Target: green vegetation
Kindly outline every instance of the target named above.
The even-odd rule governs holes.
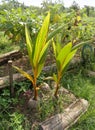
[[[80,8],[78,4],[75,1],[70,8],[65,8],[63,2],[61,1],[54,2],[46,0],[42,2],[42,7],[26,6],[20,3],[16,0],[2,0],[2,4],[0,4],[0,55],[5,53],[19,48],[25,52],[27,47],[28,56],[33,73],[33,75],[29,74],[15,66],[14,67],[27,78],[31,81],[26,82],[15,83],[15,98],[10,98],[10,93],[8,88],[0,91],[0,130],[30,130],[31,124],[33,124],[33,130],[38,130],[36,122],[33,122],[32,118],[38,119],[38,122],[42,121],[48,117],[56,113],[55,108],[59,111],[56,112],[62,112],[63,103],[63,99],[60,95],[58,99],[53,101],[52,97],[47,100],[41,100],[38,108],[39,114],[37,115],[36,111],[32,112],[26,105],[34,89],[34,100],[38,100],[38,89],[39,91],[39,95],[43,98],[44,93],[41,93],[39,84],[43,82],[43,78],[41,78],[41,73],[45,63],[45,59],[47,55],[47,48],[49,51],[49,56],[55,57],[56,67],[58,71],[54,72],[53,78],[56,82],[57,86],[55,89],[55,94],[56,98],[59,87],[59,83],[75,94],[79,98],[84,98],[88,100],[90,105],[88,110],[80,119],[77,123],[70,128],[70,130],[94,130],[95,128],[95,84],[95,78],[87,76],[85,72],[89,69],[95,70],[95,58],[94,60],[95,52],[95,48],[94,44],[95,38],[95,7],[84,6],[84,8]],[[82,56],[85,63],[70,71],[65,71],[70,61],[73,57],[76,53],[79,58]],[[80,48],[77,52],[77,48],[83,45],[83,44],[88,44],[88,48],[84,45],[83,49]],[[30,117],[33,113],[35,116]],[[48,11],[51,11],[47,14],[47,13]],[[33,86],[33,89],[30,87]],[[51,58],[50,63],[52,59]]]
[[[9,41],[7,36],[4,36],[4,32],[0,32],[0,54],[2,54],[15,50],[19,49],[19,46],[18,46],[14,44],[13,44],[11,40],[10,39]]]
[[[27,78],[32,82],[34,90],[34,100],[37,100],[38,96],[38,89],[39,89],[37,85],[37,79],[41,72],[45,62],[46,53],[49,45],[50,44],[49,40],[47,43],[47,38],[49,25],[50,17],[50,13],[48,13],[48,14],[44,21],[41,29],[37,37],[36,43],[34,44],[31,39],[27,26],[25,28],[26,37],[27,49],[30,62],[31,66],[31,67],[33,70],[33,78],[32,76],[28,74],[24,71],[15,66],[12,66],[16,69]]]
[[[23,90],[21,89],[17,90],[19,91],[15,90],[17,91],[15,99],[11,98],[10,99],[10,94],[9,89],[5,89],[1,91],[0,92],[0,129],[3,130],[11,130],[9,129],[16,130],[29,130],[30,128],[30,124],[28,120],[25,116],[26,115],[22,114],[18,108],[14,108],[18,105],[15,104],[18,104],[18,100],[19,92],[21,93],[27,90],[26,87],[27,84],[28,86],[27,85],[28,90],[30,88],[28,87],[30,83],[26,83],[28,82],[24,83],[23,82],[19,84],[18,84],[16,88],[16,89],[22,85],[23,85]],[[23,99],[22,99],[23,101],[25,100]],[[16,83],[15,84],[16,86]]]
[[[53,78],[56,83],[56,87],[55,94],[54,94],[56,98],[57,96],[58,91],[60,84],[59,86],[60,82],[60,81],[62,77],[66,70],[67,66],[71,60],[74,56],[78,48],[77,48],[73,50],[72,47],[72,43],[71,42],[66,45],[62,48],[60,43],[55,44],[53,41],[53,46],[54,54],[56,61],[57,71],[57,75],[55,74],[53,74]]]
[[[73,73],[67,73],[67,74],[63,80],[62,81],[62,82],[64,86],[65,87],[75,94],[76,96],[80,98],[80,97],[85,99],[89,101],[89,107],[88,111],[84,114],[76,124],[69,129],[72,130],[94,130],[95,128],[95,96],[94,91],[95,93],[95,86],[94,88],[95,82],[95,77],[90,77],[86,75],[83,74],[83,71],[85,70],[81,69],[79,70],[74,70],[76,71],[72,74]]]
[[[67,72],[61,82],[61,83],[64,87],[68,89],[78,97],[84,98],[89,101],[90,106],[89,107],[88,111],[84,114],[76,124],[69,129],[72,130],[84,130],[82,129],[90,130],[94,130],[95,126],[95,89],[94,84],[95,86],[95,77],[89,77],[83,74],[83,68],[79,69],[75,69],[73,73],[69,72]],[[27,116],[25,114],[24,115],[20,109],[15,108],[17,103],[19,106],[19,101],[20,101],[22,105],[25,101],[25,100],[22,95],[22,99],[18,101],[19,95],[20,94],[24,92],[27,92],[31,87],[31,83],[29,82],[23,82],[19,83],[15,83],[16,93],[16,98],[14,99],[10,99],[9,93],[9,89],[5,89],[1,92],[0,97],[0,120],[1,120],[0,124],[0,128],[1,130],[5,130],[9,128],[13,129],[13,130],[17,129],[18,130],[29,130],[31,125],[31,120],[29,120]],[[43,103],[43,101],[41,102],[41,106],[39,109],[40,112],[37,118],[41,120],[41,121],[45,119],[46,117],[51,115],[54,111],[55,114],[54,105],[54,103],[51,98]],[[58,112],[60,112],[64,111],[63,107],[62,106],[62,99],[60,96],[59,101],[60,102],[55,102],[58,106]],[[29,112],[29,114],[31,110],[27,109]],[[48,102],[48,107],[47,105]],[[5,124],[7,125],[4,125]]]

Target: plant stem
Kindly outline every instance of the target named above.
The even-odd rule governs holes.
[[[35,68],[34,75],[34,85],[33,83],[34,91],[34,98],[32,99],[37,100],[38,96],[38,92],[37,85],[37,77],[36,70]]]
[[[59,83],[56,84],[56,89],[54,95],[57,99],[58,96],[57,93],[58,95]]]
[[[58,79],[56,83],[56,89],[54,95],[57,99],[58,97],[58,93],[59,85],[61,77],[61,73],[59,71],[58,73]]]
[[[34,98],[32,99],[37,100],[38,96],[38,91],[35,86],[34,93]]]

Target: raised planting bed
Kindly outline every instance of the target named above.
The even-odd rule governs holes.
[[[33,98],[33,91],[29,90],[28,91],[19,93],[18,97],[16,97],[16,100],[18,100],[18,102],[14,104],[12,101],[12,104],[8,104],[8,108],[12,114],[13,113],[19,112],[19,114],[23,114],[30,126],[28,127],[32,130],[65,130],[72,126],[73,124],[77,122],[80,117],[87,111],[89,104],[86,100],[76,98],[74,94],[73,94],[69,91],[61,86],[61,87],[58,92],[58,99],[56,99],[53,95],[55,90],[54,89],[55,87],[53,82],[51,85],[52,86],[47,87],[48,85],[47,83],[43,83],[39,91],[39,96],[38,101],[35,101],[31,98]],[[2,112],[1,110],[0,114]],[[7,99],[9,100],[8,97]],[[23,88],[23,85],[22,86]],[[16,92],[17,94],[17,91]]]
[[[37,127],[37,130],[65,130],[72,126],[81,116],[82,115],[87,111],[89,104],[86,100],[82,99],[78,99],[76,96],[66,89],[61,86],[61,87],[58,92],[58,99],[54,98],[53,94],[54,94],[55,89],[55,85],[52,81],[51,83],[50,81],[49,88],[47,87],[47,83],[46,83],[40,87],[39,93],[39,97],[38,101],[34,101],[32,100],[33,96],[33,92],[30,88],[30,90],[19,94],[18,98],[18,102],[15,104],[12,103],[10,106],[12,108],[12,112],[14,112],[18,111],[23,114],[24,114],[27,119],[30,123],[31,130],[35,130]],[[21,78],[23,77],[19,74],[15,74],[14,76],[14,80],[17,81],[18,81],[17,84],[18,85],[20,81],[24,80],[25,82],[25,78]],[[9,77],[7,75],[7,81],[9,81]],[[20,89],[23,88],[23,83],[22,86],[18,88]],[[16,90],[17,86],[14,86],[14,87]],[[16,95],[17,92],[15,90],[15,95]],[[4,82],[4,79],[2,79],[2,82]],[[6,83],[6,86],[8,86],[8,83]],[[45,69],[48,70],[48,68]]]
[[[86,113],[88,106],[88,102],[86,100],[82,99],[76,99],[76,101],[75,101],[68,106],[64,111],[64,113],[58,114],[57,114],[46,120],[41,123],[40,122],[40,126],[39,129],[42,130],[66,130],[76,122],[77,122],[77,121],[80,117],[80,116],[84,114],[85,111]]]
[[[86,100],[82,99],[78,99],[76,96],[66,89],[61,86],[61,87],[58,92],[58,99],[54,98],[53,93],[54,95],[55,87],[54,83],[50,82],[49,81],[49,85],[46,83],[40,87],[38,101],[34,101],[33,98],[33,92],[31,89],[28,91],[21,93],[20,92],[17,100],[19,101],[15,104],[13,103],[9,105],[10,109],[12,108],[12,112],[16,112],[19,111],[22,115],[23,113],[29,122],[31,130],[65,130],[72,126],[80,117],[82,115],[86,112],[89,105],[89,104]],[[2,88],[10,86],[12,87],[9,80],[10,76],[0,77],[0,88]],[[19,82],[24,80],[25,81],[26,79],[22,77],[23,76],[17,73],[15,74],[13,74],[13,80],[18,82],[16,83],[19,84]],[[47,72],[51,71],[51,72],[55,69],[55,65],[51,65],[53,66],[46,66],[44,69],[44,73],[45,71]],[[28,58],[23,57],[25,61],[23,62],[20,61],[20,66],[21,64],[22,63],[27,63],[26,59]],[[74,60],[73,59],[72,64],[74,64],[77,62]],[[30,69],[27,73],[31,73]],[[16,89],[17,87],[16,85],[14,88]],[[16,65],[17,61],[16,63],[12,63]],[[21,87],[23,88],[23,84]],[[15,94],[16,96],[16,91]],[[19,64],[18,65],[19,67]],[[27,71],[27,68],[26,69]],[[10,72],[10,69],[9,70]]]

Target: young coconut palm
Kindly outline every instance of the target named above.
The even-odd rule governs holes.
[[[32,76],[21,69],[15,66],[12,66],[16,69],[24,76],[30,80],[32,82],[34,90],[34,100],[37,100],[38,94],[38,89],[39,89],[37,85],[37,79],[41,72],[44,65],[46,54],[48,47],[50,42],[48,41],[47,40],[48,32],[50,17],[50,13],[48,13],[48,14],[44,20],[43,24],[39,33],[38,34],[36,41],[36,43],[33,43],[30,36],[29,31],[27,27],[27,25],[25,25],[26,42],[27,49],[30,62],[31,66],[32,66],[33,76]]]
[[[60,81],[66,70],[71,60],[74,56],[79,47],[86,43],[87,42],[91,41],[90,42],[92,41],[90,39],[89,41],[83,42],[82,42],[79,44],[78,44],[75,46],[73,48],[72,43],[73,42],[71,42],[67,44],[63,47],[59,43],[55,44],[54,41],[52,42],[54,54],[56,62],[57,72],[57,74],[54,73],[52,79],[53,77],[53,79],[56,83],[56,89],[54,95],[55,97],[59,97],[56,95],[58,95],[58,91],[60,83]]]

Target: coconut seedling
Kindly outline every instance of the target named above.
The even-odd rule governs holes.
[[[12,66],[16,69],[25,77],[31,81],[33,85],[34,91],[34,98],[32,99],[37,100],[38,96],[38,91],[39,87],[37,85],[37,79],[41,72],[45,62],[46,54],[48,47],[50,43],[49,40],[47,41],[48,32],[49,26],[50,16],[50,12],[49,12],[45,19],[39,32],[35,43],[33,43],[31,38],[30,35],[29,30],[26,24],[25,27],[25,31],[26,39],[26,43],[28,54],[29,60],[32,68],[33,76],[32,76],[26,72],[19,68],[15,66]]]
[[[72,42],[70,42],[63,47],[62,48],[62,44],[58,43],[53,42],[55,41],[52,42],[54,55],[55,57],[56,63],[57,71],[56,75],[55,72],[52,77],[56,84],[56,87],[54,95],[56,97],[58,97],[58,90],[60,86],[60,82],[62,77],[66,71],[70,62],[76,53],[79,48],[86,43],[94,41],[92,40],[87,40],[89,41],[82,42],[74,46],[73,47]]]

